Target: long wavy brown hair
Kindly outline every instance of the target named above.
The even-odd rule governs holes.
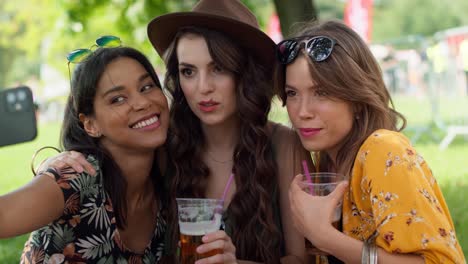
[[[331,96],[351,103],[355,117],[351,131],[344,140],[336,158],[337,171],[346,175],[350,175],[355,158],[362,144],[375,130],[384,129],[395,131],[401,131],[406,126],[406,120],[403,115],[396,111],[388,91],[384,83],[381,70],[376,60],[367,45],[357,33],[339,21],[327,21],[322,23],[310,22],[302,25],[295,37],[327,36],[335,40],[336,44],[329,58],[324,61],[318,63],[311,60],[302,48],[303,55],[308,59],[311,78]],[[287,100],[284,88],[285,72],[285,66],[277,66],[275,86],[284,104]],[[328,171],[332,165],[329,157],[324,153],[317,152],[313,154],[320,171]]]
[[[182,91],[179,80],[178,60],[176,50],[178,41],[184,34],[191,33],[201,36],[205,39],[211,56],[215,63],[224,69],[233,73],[237,86],[236,93],[237,115],[240,121],[238,143],[235,148],[233,171],[235,174],[236,192],[229,206],[231,220],[234,226],[231,239],[236,247],[237,258],[275,264],[279,261],[282,244],[281,231],[275,224],[272,204],[277,201],[272,201],[277,188],[277,167],[272,154],[272,144],[267,126],[270,104],[273,93],[264,68],[254,60],[251,54],[236,44],[236,42],[219,32],[201,28],[190,27],[181,29],[166,53],[165,59],[167,67],[165,79],[165,86],[169,91],[172,97],[172,104],[170,114],[171,121],[169,150],[175,169],[175,173],[171,186],[173,193],[180,197],[205,197],[206,187],[210,170],[201,158],[204,150],[205,138],[199,120],[190,109]]]

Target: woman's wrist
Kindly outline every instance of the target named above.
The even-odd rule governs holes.
[[[336,241],[344,236],[346,236],[330,224],[329,226],[323,228],[319,228],[320,232],[317,232],[317,229],[312,231],[313,230],[308,230],[306,238],[310,241],[312,241],[312,244],[319,249],[330,254],[331,254],[329,245],[330,245],[336,242]]]

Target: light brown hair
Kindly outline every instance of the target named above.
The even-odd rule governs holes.
[[[404,116],[395,110],[389,93],[384,83],[381,70],[376,60],[367,45],[355,31],[338,21],[328,21],[321,23],[312,22],[304,24],[294,37],[304,37],[304,39],[314,36],[326,36],[335,39],[336,43],[329,58],[321,62],[315,62],[310,59],[303,48],[298,56],[304,56],[308,58],[311,77],[330,97],[340,99],[350,103],[354,112],[354,122],[350,132],[343,141],[336,158],[336,170],[341,173],[350,175],[355,158],[360,147],[369,135],[379,129],[386,129],[394,131],[400,131],[405,127],[406,123]],[[287,99],[284,88],[285,72],[285,65],[277,65],[276,70],[276,90],[285,105]],[[326,154],[314,153],[315,159],[321,161],[316,165],[321,170],[329,170],[331,163]]]

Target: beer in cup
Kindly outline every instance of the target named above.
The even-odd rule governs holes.
[[[213,250],[204,254],[198,254],[195,249],[202,244],[202,237],[206,234],[220,230],[223,207],[223,201],[219,199],[182,198],[177,198],[180,239],[181,244],[180,263],[185,264],[192,264],[197,260],[223,253],[220,249]]]

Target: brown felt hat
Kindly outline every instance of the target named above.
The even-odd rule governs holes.
[[[183,27],[194,26],[206,28],[222,32],[234,40],[253,54],[264,67],[271,71],[275,61],[275,42],[259,28],[258,22],[254,14],[243,4],[237,0],[201,0],[193,7],[192,11],[186,12],[175,12],[159,16],[153,19],[148,25],[148,36],[152,44],[160,56],[162,57],[169,46],[174,39],[179,29]]]

